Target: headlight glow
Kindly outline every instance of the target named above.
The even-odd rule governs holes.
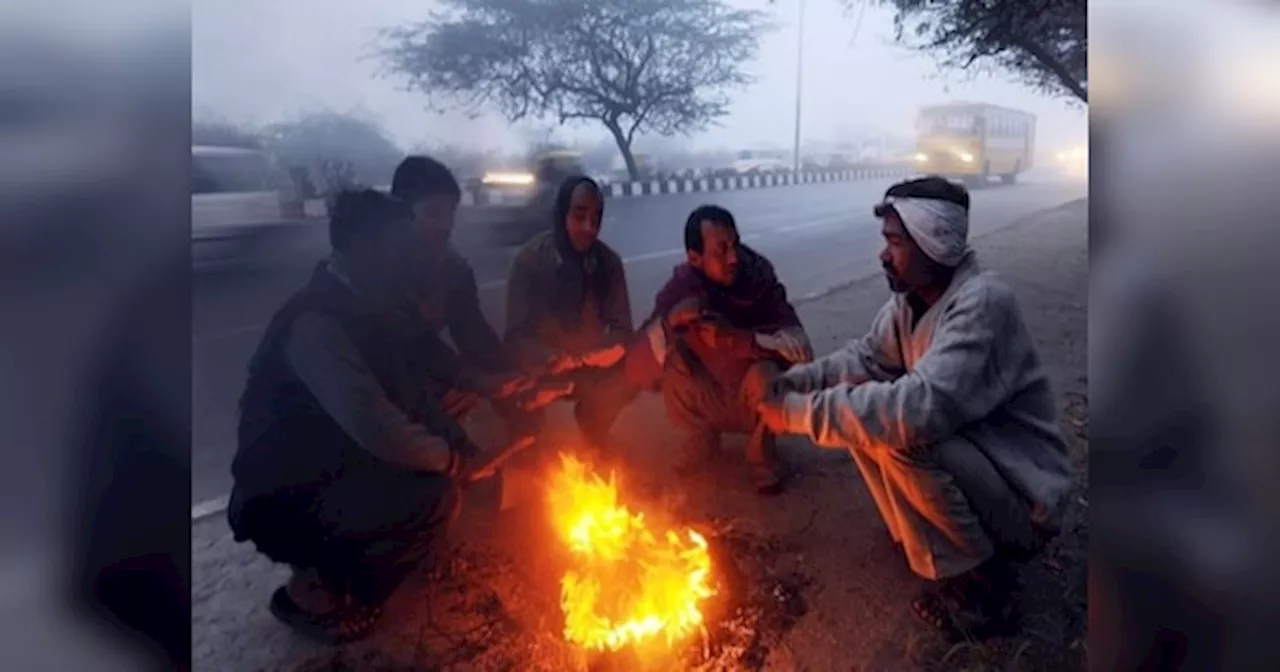
[[[519,186],[532,185],[534,182],[534,175],[527,173],[510,173],[494,172],[485,174],[482,179],[483,184],[502,185],[521,185]]]

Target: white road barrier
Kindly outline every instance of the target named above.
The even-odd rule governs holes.
[[[612,199],[675,194],[792,186],[799,184],[808,184],[906,177],[914,173],[912,169],[904,167],[869,167],[829,171],[811,171],[799,173],[768,174],[688,179],[684,178],[606,183],[601,185],[607,197]],[[462,206],[484,206],[488,204],[487,195],[483,189],[475,190],[466,189],[463,194]],[[322,199],[314,199],[306,202],[305,209],[308,217],[325,217],[327,213],[326,202]],[[385,186],[378,188],[385,191],[390,188]]]

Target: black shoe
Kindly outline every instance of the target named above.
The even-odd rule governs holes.
[[[328,645],[339,645],[363,639],[372,633],[382,614],[382,608],[351,604],[347,604],[331,613],[315,614],[304,610],[290,597],[286,588],[282,587],[275,591],[270,601],[270,610],[275,618],[308,639]]]

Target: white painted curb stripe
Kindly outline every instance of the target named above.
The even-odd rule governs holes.
[[[833,171],[809,172],[800,174],[760,175],[692,179],[675,179],[628,182],[614,182],[603,184],[608,198],[632,198],[644,196],[677,194],[785,186],[902,177],[913,174],[913,169],[894,167],[866,168]],[[327,202],[323,199],[310,199],[303,204],[306,217],[323,219],[327,214]],[[486,199],[482,190],[465,189],[462,198],[462,206],[484,206]],[[389,186],[376,187],[388,192]]]

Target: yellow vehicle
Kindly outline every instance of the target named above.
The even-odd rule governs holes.
[[[920,172],[940,175],[973,183],[984,183],[990,177],[999,176],[1004,183],[1014,183],[1020,173],[1032,167],[1036,116],[1027,112],[980,103],[956,103],[921,108],[917,121],[917,146],[915,160]]]

